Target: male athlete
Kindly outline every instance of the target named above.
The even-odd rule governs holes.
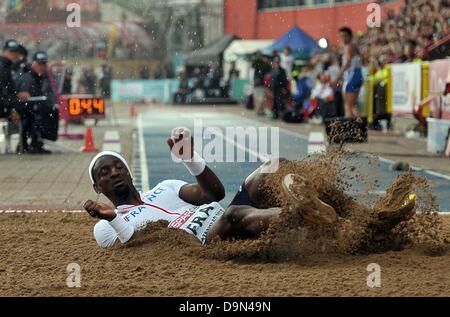
[[[347,27],[342,27],[339,31],[343,44],[343,50],[344,48],[343,57],[342,68],[337,77],[332,84],[335,86],[342,79],[344,79],[343,89],[345,109],[345,117],[348,118],[359,117],[360,113],[357,107],[357,103],[360,90],[363,84],[362,65],[361,57],[357,46],[353,41],[353,33],[351,29]]]
[[[179,128],[174,130],[167,142],[173,155],[180,158],[190,157],[182,162],[197,181],[196,185],[177,180],[165,180],[146,193],[138,192],[134,186],[131,172],[125,159],[117,153],[107,151],[100,153],[94,157],[89,167],[89,175],[97,194],[103,193],[113,204],[115,208],[89,200],[83,206],[92,217],[102,219],[94,226],[94,236],[100,247],[112,247],[117,240],[125,243],[135,238],[148,222],[164,220],[169,222],[169,228],[181,229],[195,235],[204,245],[216,237],[223,239],[249,239],[258,237],[281,212],[281,208],[272,204],[262,197],[260,189],[264,176],[263,168],[272,162],[267,162],[247,177],[243,185],[227,208],[223,209],[218,203],[225,195],[223,184],[200,156],[190,145],[190,151],[183,152],[179,145],[189,139],[191,146],[193,141],[186,130]],[[317,193],[304,178],[298,175],[290,174],[284,177],[282,184],[287,199],[305,220],[317,223],[334,223],[339,219],[333,207],[320,200]],[[390,220],[399,218],[398,223],[414,211],[414,201],[411,201],[406,207],[393,211]],[[306,199],[313,202],[313,208],[300,208]],[[296,187],[290,187],[295,183]]]

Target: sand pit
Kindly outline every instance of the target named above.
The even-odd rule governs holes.
[[[450,296],[450,255],[436,257],[428,256],[417,250],[409,249],[399,252],[365,255],[318,254],[289,261],[268,262],[260,259],[241,259],[225,261],[201,257],[202,248],[190,236],[179,231],[165,229],[163,225],[157,224],[150,227],[145,243],[105,250],[99,249],[96,245],[91,232],[94,222],[86,214],[63,214],[54,212],[45,214],[0,214],[0,221],[0,296],[7,296],[54,296],[58,295],[103,296],[107,295],[120,296],[188,296],[279,296],[370,295],[439,295]],[[81,289],[71,289],[66,286],[67,265],[75,262],[81,266]],[[369,273],[365,270],[370,263],[378,263],[381,267],[382,288],[369,289],[365,283]],[[450,232],[450,219],[446,217],[444,223],[446,232]]]
[[[382,198],[370,204],[356,201],[346,193],[354,179],[361,181],[364,177],[358,174],[354,167],[343,164],[346,155],[329,153],[328,156],[308,158],[300,162],[284,162],[278,172],[267,177],[266,185],[261,190],[284,209],[282,216],[259,240],[224,242],[215,242],[208,246],[201,246],[194,237],[178,230],[167,229],[167,223],[155,223],[148,225],[140,238],[126,246],[120,245],[108,250],[100,249],[96,244],[91,231],[95,222],[87,214],[54,212],[25,214],[21,213],[0,213],[0,296],[24,295],[43,296],[49,295],[112,296],[290,296],[398,295],[450,296],[450,256],[448,251],[450,232],[450,217],[437,215],[434,199],[425,180],[417,178],[411,173],[402,174]],[[341,218],[336,226],[309,224],[290,211],[280,191],[279,181],[288,171],[305,174],[319,193],[320,198],[334,207]],[[377,227],[376,211],[400,204],[412,189],[417,195],[419,214],[390,228]],[[81,288],[73,289],[66,286],[67,266],[76,262],[81,268]],[[367,287],[368,266],[371,262],[381,266],[381,288]]]

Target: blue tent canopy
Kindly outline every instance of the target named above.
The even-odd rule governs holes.
[[[292,50],[292,52],[295,57],[307,59],[313,54],[321,50],[317,43],[315,39],[310,36],[302,30],[297,26],[295,26],[277,40],[270,46],[263,50],[265,54],[271,54],[274,50],[279,51],[283,51],[286,47],[290,47]]]

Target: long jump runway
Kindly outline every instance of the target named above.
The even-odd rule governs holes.
[[[237,138],[227,137],[226,129],[240,127],[244,128],[253,127],[260,132],[259,128],[267,127],[267,150],[263,153],[273,154],[273,149],[270,145],[271,141],[271,129],[260,122],[233,114],[220,112],[204,112],[200,111],[190,112],[173,109],[169,111],[151,111],[138,117],[138,136],[136,142],[135,170],[137,185],[142,189],[151,188],[166,179],[181,179],[190,182],[195,181],[182,165],[172,161],[166,141],[173,128],[181,126],[189,128],[194,134],[194,121],[201,119],[203,131],[207,128],[218,128],[225,137],[221,138],[223,146],[224,159],[228,148],[233,147],[235,159],[231,162],[215,162],[209,163],[224,184],[226,191],[226,198],[221,202],[223,206],[227,206],[246,177],[260,165],[267,155],[255,153],[249,144],[249,140],[239,142]],[[391,184],[398,174],[389,170],[390,160],[379,158],[376,165],[368,164],[368,160],[362,157],[351,163],[356,166],[371,179],[378,181],[378,188],[368,191],[363,188],[364,184],[355,183],[351,193],[354,197],[370,195],[372,199],[383,194],[385,189]],[[308,136],[279,128],[279,155],[288,159],[301,159],[307,155],[308,143]],[[429,180],[433,191],[437,196],[441,211],[450,212],[450,177],[429,171],[416,169],[416,174]],[[238,162],[236,159],[238,151],[245,151],[245,162]],[[203,147],[213,139],[203,138]],[[257,161],[253,161],[249,159],[257,157]]]

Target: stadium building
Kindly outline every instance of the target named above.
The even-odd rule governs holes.
[[[354,31],[363,31],[367,30],[368,5],[375,1],[313,0],[224,0],[224,29],[226,34],[234,34],[243,39],[271,39],[278,38],[294,26],[297,25],[313,37],[317,39],[324,37],[328,39],[331,44],[336,44],[338,36],[337,29],[344,25],[351,27]],[[381,17],[385,16],[387,10],[403,6],[403,1],[381,1]]]

